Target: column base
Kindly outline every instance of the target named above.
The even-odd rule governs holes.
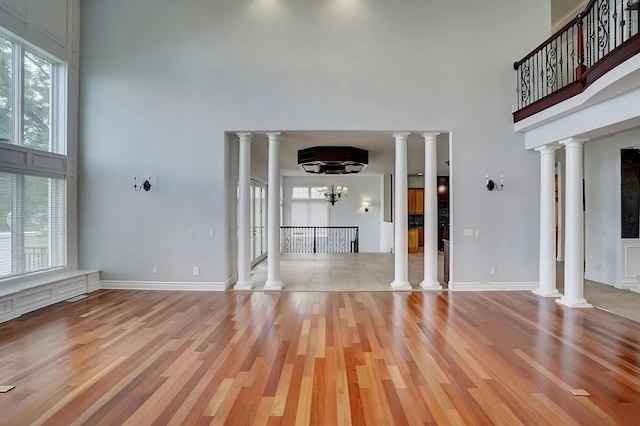
[[[442,290],[442,288],[441,284],[437,281],[430,282],[424,281],[420,282],[420,287],[425,290],[437,291]]]
[[[566,306],[572,308],[591,308],[594,306],[590,304],[589,304],[584,298],[575,300],[567,300],[564,295],[561,299],[556,299],[555,302],[561,305]]]
[[[391,287],[397,290],[412,290],[412,287],[409,281],[395,281],[391,283]]]
[[[555,289],[548,290],[539,288],[537,289],[532,291],[532,293],[542,297],[551,298],[555,298],[564,296],[562,294],[558,292],[558,290],[554,288]]]
[[[266,281],[264,286],[264,290],[281,290],[283,287],[283,282],[281,281]]]
[[[250,280],[246,280],[248,281],[237,281],[234,286],[234,290],[250,290],[254,288],[254,282]]]

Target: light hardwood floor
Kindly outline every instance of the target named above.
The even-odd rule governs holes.
[[[525,292],[450,293],[404,292],[231,292],[221,293],[114,291],[101,290],[74,304],[63,302],[0,326],[0,384],[13,384],[17,388],[0,396],[0,425],[48,425],[247,424],[524,424],[557,425],[637,424],[640,414],[640,324],[597,309],[572,310]],[[584,388],[592,396],[573,396],[569,389]]]
[[[282,255],[281,266],[284,285],[283,291],[395,291],[390,285],[394,278],[394,255],[383,253],[359,253],[357,254],[306,254]],[[585,296],[588,302],[597,307],[640,322],[640,294],[591,281],[585,280]],[[414,290],[421,291],[419,283],[423,280],[423,253],[409,254],[409,279]],[[252,278],[255,282],[256,290],[262,290],[267,277],[267,262],[263,261],[252,269]],[[438,262],[438,279],[445,290],[448,286],[443,276],[444,264],[443,253],[440,251]],[[563,292],[563,263],[557,262],[557,288]]]

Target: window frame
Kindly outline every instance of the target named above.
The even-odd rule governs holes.
[[[9,99],[11,107],[11,117],[8,137],[10,141],[0,141],[0,172],[14,175],[16,181],[11,209],[19,212],[26,194],[25,179],[30,176],[60,180],[61,184],[57,184],[50,180],[48,193],[49,207],[47,246],[49,261],[47,267],[32,271],[27,271],[23,223],[11,228],[12,274],[0,277],[0,283],[20,277],[68,268],[69,262],[68,244],[69,228],[68,224],[69,184],[67,169],[67,128],[68,100],[66,95],[68,66],[65,62],[28,43],[0,28],[0,37],[11,44],[11,75]],[[24,78],[25,56],[28,53],[50,64],[48,110],[48,151],[25,146],[24,110],[25,84]],[[52,262],[59,265],[51,266]]]

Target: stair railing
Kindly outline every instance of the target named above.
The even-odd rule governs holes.
[[[587,70],[614,50],[638,34],[638,23],[640,19],[639,0],[590,0],[584,11],[523,58],[513,64],[517,74],[517,110],[521,110],[553,93],[582,79]]]

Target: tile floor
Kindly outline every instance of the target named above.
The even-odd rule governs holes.
[[[360,253],[356,254],[283,254],[281,260],[282,277],[285,284],[283,291],[394,291],[389,284],[393,281],[394,261],[393,255],[385,253]],[[590,281],[585,281],[585,299],[597,307],[636,321],[640,323],[640,293],[616,289],[610,286]],[[423,253],[409,254],[409,280],[416,291],[422,290],[419,285],[423,278]],[[252,274],[256,290],[262,290],[267,277],[267,262],[266,260],[253,267]],[[558,290],[563,291],[563,264],[557,263]],[[447,286],[443,278],[443,254],[439,253],[439,280],[445,290]]]
[[[394,291],[390,284],[394,279],[394,256],[386,253],[359,253],[355,254],[283,254],[281,258],[281,273],[285,291]],[[421,290],[419,285],[423,278],[423,253],[409,254],[409,280],[415,290]],[[252,276],[257,290],[263,289],[267,276],[267,260],[253,267]],[[443,254],[439,253],[439,282],[446,288],[442,275],[443,267]]]

